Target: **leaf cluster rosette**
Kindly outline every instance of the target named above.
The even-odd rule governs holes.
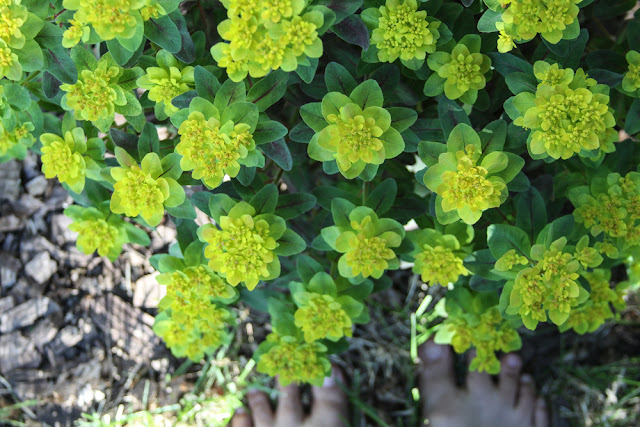
[[[399,155],[404,151],[405,143],[402,136],[392,122],[390,112],[383,107],[384,97],[379,84],[374,80],[367,80],[352,90],[348,96],[338,92],[330,92],[324,96],[321,103],[307,104],[301,111],[302,119],[316,132],[308,145],[308,156],[315,160],[325,162],[336,162],[339,171],[345,178],[352,179],[362,175],[366,168],[366,175],[374,175],[386,159],[391,159]]]
[[[534,330],[539,323],[549,320],[558,326],[566,322],[573,309],[589,299],[589,294],[581,278],[582,274],[600,265],[603,259],[596,249],[589,245],[589,237],[585,235],[580,238],[576,245],[568,245],[567,237],[556,237],[556,231],[562,226],[568,227],[569,231],[573,228],[573,222],[565,222],[566,217],[549,224],[538,236],[536,242],[532,247],[527,234],[516,227],[507,225],[491,225],[488,231],[488,244],[492,254],[497,260],[493,273],[509,280],[505,285],[500,300],[501,309],[508,315],[520,317],[526,328]]]
[[[236,201],[225,195],[219,194],[212,197],[210,203],[212,214],[215,224],[206,224],[198,229],[198,235],[201,241],[206,242],[205,255],[211,268],[233,286],[243,283],[251,292],[261,281],[271,281],[281,275],[281,267],[279,256],[290,256],[302,252],[306,247],[306,243],[297,233],[287,228],[286,221],[274,213],[278,195],[276,187],[271,185],[266,187],[248,202]]]
[[[630,254],[630,250],[640,245],[640,173],[633,171],[623,177],[618,173],[611,173],[606,176],[597,176],[592,179],[589,186],[580,186],[572,188],[568,193],[568,197],[575,208],[573,215],[576,221],[583,224],[594,237],[602,236],[602,241],[596,242],[595,247],[610,258],[625,258]]]
[[[171,103],[174,98],[187,92],[195,86],[194,73],[194,67],[190,66],[184,66],[169,52],[163,49],[156,54],[155,60],[158,66],[146,68],[145,74],[137,79],[136,83],[139,88],[148,90],[148,99],[156,103],[154,107],[154,112],[157,118],[161,120],[171,116],[180,110],[180,109]]]
[[[112,261],[116,260],[123,250],[123,245],[130,242],[145,245],[149,244],[149,239],[144,231],[130,223],[123,221],[121,217],[110,212],[108,202],[102,204],[97,207],[83,207],[79,205],[71,205],[64,210],[64,214],[73,220],[69,227],[71,231],[79,233],[76,244],[79,251],[88,255],[97,251],[98,255],[107,257]]]
[[[511,51],[516,46],[515,42],[524,43],[531,40],[538,34],[547,42],[551,44],[556,44],[563,40],[572,40],[577,38],[580,32],[580,26],[577,16],[579,12],[579,4],[584,0],[483,0],[488,8],[480,19],[478,26],[480,31],[489,32],[499,31],[498,50],[503,53]],[[481,25],[485,21],[491,24]]]
[[[469,365],[469,370],[496,374],[500,372],[500,363],[495,352],[512,352],[520,349],[522,345],[521,339],[517,331],[518,323],[511,320],[506,320],[502,317],[498,307],[498,295],[493,293],[480,293],[472,292],[464,288],[456,288],[446,294],[445,301],[445,309],[447,316],[437,331],[434,338],[436,343],[452,345],[456,353],[463,353],[473,346],[476,353]]]
[[[352,336],[352,326],[356,323],[366,323],[369,319],[365,305],[349,294],[352,285],[347,281],[340,278],[335,280],[327,273],[323,271],[316,273],[307,283],[291,282],[289,286],[292,298],[297,307],[294,316],[294,325],[302,331],[306,342],[313,342],[318,340],[327,339],[331,341],[337,341],[343,338]],[[366,289],[366,284],[361,286]]]
[[[421,142],[421,157],[428,167],[424,176],[424,183],[432,192],[436,193],[435,207],[438,223],[448,224],[460,219],[468,224],[474,224],[479,220],[485,210],[498,207],[508,198],[507,184],[514,179],[524,165],[524,160],[516,154],[502,151],[504,144],[504,123],[494,122],[479,134],[468,125],[463,123],[459,124],[451,131],[446,144],[431,142]]]
[[[21,80],[24,71],[31,72],[38,70],[43,64],[43,55],[40,47],[34,38],[44,26],[43,18],[29,11],[21,0],[5,0],[0,5],[0,80],[4,77],[10,80]]]
[[[105,149],[105,143],[99,138],[87,138],[83,129],[79,127],[71,128],[75,124],[68,120],[63,123],[62,131],[63,137],[53,133],[44,133],[40,136],[42,157],[42,170],[48,180],[56,176],[60,183],[66,184],[70,190],[76,193],[81,193],[85,185],[86,176],[98,177],[102,168]]]
[[[387,0],[384,5],[364,9],[360,16],[367,26],[371,34],[369,49],[363,52],[363,60],[369,62],[393,62],[399,59],[404,66],[413,70],[417,70],[421,68],[428,54],[434,53],[437,47],[442,45],[451,39],[451,32],[441,21],[427,14],[426,10],[420,10],[417,0]]]
[[[611,270],[599,268],[592,271],[582,274],[589,284],[590,292],[589,299],[579,306],[572,310],[566,322],[559,326],[559,330],[562,332],[572,329],[577,333],[582,335],[588,332],[594,332],[606,321],[615,317],[616,315],[612,309],[612,305],[618,313],[623,310],[626,306],[624,298],[630,282],[621,282],[612,288],[610,283],[611,277]]]
[[[43,128],[43,113],[36,101],[31,99],[26,89],[5,79],[0,79],[0,163],[15,159],[24,159],[30,147],[32,147]]]
[[[65,92],[59,104],[66,110],[72,111],[76,120],[82,120],[91,121],[93,125],[103,132],[107,132],[113,123],[116,113],[126,116],[137,116],[142,114],[142,108],[138,99],[132,91],[136,86],[135,80],[142,75],[143,71],[139,68],[124,69],[116,63],[109,52],[101,56],[98,61],[94,55],[83,47],[77,46],[71,50],[71,57],[78,66],[78,80],[73,84],[64,83],[59,88]]]
[[[456,44],[452,41],[443,46],[443,50],[439,50],[427,56],[427,65],[434,73],[425,81],[424,92],[426,96],[437,96],[443,93],[447,98],[460,101],[467,104],[474,104],[478,97],[478,92],[486,87],[486,81],[490,78],[491,60],[488,56],[480,53],[482,39],[476,34],[465,36]]]
[[[308,0],[273,0],[244,2],[239,0],[224,0],[223,4],[227,9],[229,18],[218,24],[218,32],[225,41],[218,43],[211,48],[211,54],[221,68],[225,68],[230,79],[237,82],[241,81],[249,75],[253,77],[263,77],[272,70],[295,71],[298,67],[311,65],[308,58],[315,59],[323,55],[323,45],[319,36],[326,30],[325,20],[334,14],[328,9],[321,6],[308,6]]]
[[[157,226],[161,221],[165,212],[165,207],[177,207],[185,201],[185,189],[175,180],[180,176],[182,171],[162,161],[156,153],[149,153],[145,155],[140,164],[128,153],[120,147],[115,147],[115,154],[120,167],[113,167],[108,171],[115,182],[110,207],[113,212],[131,217],[141,216],[150,226]]]
[[[400,246],[405,235],[404,229],[400,223],[390,218],[379,218],[374,210],[366,206],[357,206],[347,200],[338,198],[331,203],[331,209],[335,225],[321,229],[321,234],[325,242],[334,250],[343,254],[338,261],[338,269],[341,276],[352,280],[356,283],[360,282],[369,277],[379,279],[388,270],[394,270],[399,268],[399,260],[393,249]]]
[[[633,50],[626,53],[626,59],[628,64],[628,68],[622,80],[621,85],[622,90],[628,95],[635,98],[640,98],[640,52]]]
[[[165,286],[167,292],[158,305],[159,313],[156,317],[153,329],[167,343],[175,357],[187,357],[196,362],[230,340],[228,330],[234,319],[233,313],[227,306],[238,298],[238,291],[205,264],[206,260],[203,256],[204,243],[196,241],[187,246],[181,259],[167,254],[154,256],[153,262],[161,273],[157,277],[158,283]]]
[[[539,83],[534,92],[531,86],[519,92],[512,99],[513,106],[517,112],[513,114],[514,124],[531,130],[527,142],[530,155],[535,159],[568,159],[577,154],[582,157],[596,157],[615,151],[614,142],[618,140],[617,132],[613,129],[615,122],[613,111],[609,105],[609,87],[587,76],[583,69],[563,69],[543,61],[537,61],[533,68],[535,77]]]
[[[406,236],[413,244],[413,250],[410,254],[414,261],[413,272],[420,275],[422,281],[429,285],[438,285],[446,287],[457,282],[460,276],[466,276],[471,273],[464,267],[463,261],[467,254],[456,235],[447,233],[461,230],[458,222],[446,227],[444,233],[436,229],[421,229],[409,231]],[[466,234],[465,240],[473,237],[473,230],[472,226],[466,226],[464,232],[455,234]]]
[[[211,101],[201,97],[195,97],[190,101],[188,109],[182,109],[171,117],[172,123],[177,127],[180,139],[174,150],[182,156],[180,163],[183,170],[192,172],[192,178],[201,180],[209,188],[216,188],[221,184],[225,174],[234,179],[243,167],[248,168],[263,167],[266,159],[256,145],[270,142],[282,133],[270,136],[268,132],[259,136],[255,136],[257,127],[261,129],[274,125],[278,132],[284,127],[277,122],[269,121],[264,115],[260,118],[258,106],[246,100],[244,85],[227,80],[220,88],[217,94]]]

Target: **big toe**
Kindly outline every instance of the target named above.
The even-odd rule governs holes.
[[[422,363],[419,373],[420,394],[422,401],[424,415],[430,414],[433,408],[441,406],[443,402],[448,402],[460,392],[456,389],[454,372],[453,367],[453,355],[450,347],[437,344],[430,340],[421,346],[418,353]]]
[[[502,400],[512,406],[516,404],[517,395],[520,381],[520,377],[522,362],[518,355],[511,353],[504,356],[501,361],[501,368],[499,376],[499,382],[498,387]]]
[[[311,413],[307,424],[314,426],[325,426],[338,427],[348,425],[348,400],[341,386],[344,385],[343,375],[339,369],[334,366],[331,376],[326,378],[322,387],[313,386],[312,390],[313,394],[313,401]]]

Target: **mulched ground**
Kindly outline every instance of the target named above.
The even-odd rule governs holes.
[[[209,395],[221,392],[220,384],[206,387],[198,383],[200,365],[195,365],[176,375],[183,361],[174,359],[152,331],[154,308],[163,294],[147,258],[153,253],[165,252],[176,236],[171,224],[159,226],[151,235],[150,249],[129,244],[115,264],[100,257],[83,255],[75,249],[75,235],[66,228],[69,222],[61,211],[72,201],[65,191],[40,173],[37,157],[31,155],[22,162],[11,161],[0,166],[0,425],[3,406],[35,399],[37,404],[13,411],[9,417],[33,425],[72,425],[83,413],[114,414],[175,404],[197,385],[200,394]],[[635,426],[640,420],[640,297],[633,295],[619,323],[611,323],[591,335],[558,334],[554,327],[542,328],[525,337],[522,353],[526,371],[533,373],[540,389],[552,405],[554,426],[589,425]],[[417,421],[417,405],[412,394],[415,367],[409,353],[410,317],[427,292],[439,292],[437,287],[424,292],[405,270],[396,274],[394,287],[372,298],[370,323],[356,328],[350,349],[332,360],[348,372],[353,425],[412,425]],[[217,362],[228,375],[237,375],[267,331],[265,316],[240,306],[236,338],[225,358]],[[462,358],[459,371],[465,372]]]

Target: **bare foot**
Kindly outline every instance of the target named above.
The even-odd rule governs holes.
[[[453,366],[453,355],[450,347],[438,345],[430,341],[420,347],[419,352],[422,363],[419,375],[423,415],[425,419],[424,424],[437,427],[496,427],[548,427],[548,416],[544,400],[536,397],[535,388],[532,377],[520,373],[522,362],[516,354],[507,354],[502,358],[498,386],[494,385],[489,375],[469,371],[466,388],[462,389],[456,387]]]
[[[312,387],[313,401],[310,415],[305,417],[300,399],[300,392],[297,385],[291,384],[286,387],[277,386],[280,392],[276,412],[272,410],[271,403],[268,397],[264,392],[258,391],[248,392],[248,401],[251,414],[238,410],[231,421],[231,427],[296,427],[300,426],[317,427],[341,427],[347,425],[348,401],[346,396],[336,381],[342,382],[342,377],[339,371],[334,369],[332,376],[327,378],[322,387]]]

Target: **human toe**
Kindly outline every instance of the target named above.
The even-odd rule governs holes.
[[[527,420],[533,420],[534,412],[536,404],[536,396],[534,380],[530,375],[526,374],[520,378],[519,391],[519,395],[517,405],[517,410],[521,415],[522,419]]]
[[[320,387],[315,386],[312,388],[313,398],[313,402],[310,417],[306,424],[314,426],[325,426],[338,427],[347,425],[348,411],[348,401],[344,391],[340,385],[344,385],[344,380],[341,372],[337,367],[333,367],[331,376],[326,378],[323,385]]]
[[[237,409],[231,421],[231,427],[252,427],[251,417],[246,411],[243,407]]]
[[[252,414],[253,423],[254,427],[272,427],[274,419],[273,413],[269,399],[266,393],[256,390],[252,390],[247,394],[248,404]]]
[[[534,427],[548,427],[549,421],[549,417],[546,404],[543,398],[539,397],[536,401],[534,413]]]
[[[275,417],[277,426],[297,426],[302,423],[303,415],[303,410],[300,398],[300,391],[298,386],[294,382],[286,386],[282,386],[278,379],[278,388],[279,394],[277,408]]]
[[[521,358],[515,354],[511,353],[503,356],[501,362],[501,370],[500,370],[498,387],[502,400],[515,406],[520,382],[521,378],[520,377],[522,362]]]
[[[438,407],[443,402],[448,401],[457,395],[458,391],[455,384],[455,377],[453,367],[453,355],[450,347],[445,345],[439,345],[431,340],[420,346],[418,353],[422,363],[419,372],[420,394],[423,402],[423,406],[425,413],[430,413],[432,409]]]

